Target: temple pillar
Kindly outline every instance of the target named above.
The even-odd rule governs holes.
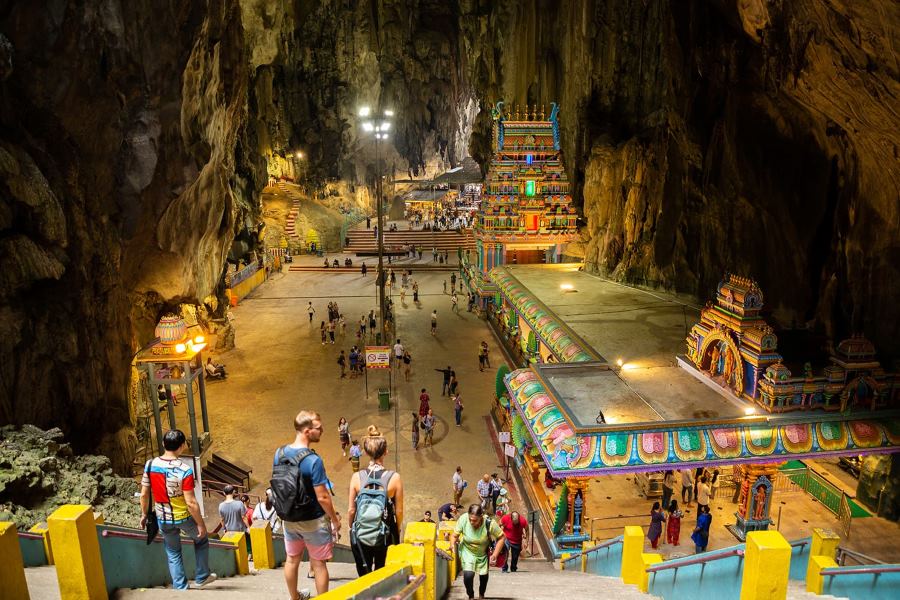
[[[496,244],[494,249],[495,253],[495,266],[499,266],[504,264],[503,249],[503,244]]]
[[[737,520],[735,524],[726,527],[741,541],[745,541],[747,533],[754,531],[766,531],[772,522],[770,511],[774,489],[773,482],[780,464],[744,464],[739,466],[740,472],[740,477],[738,485],[738,510],[734,513]]]
[[[584,520],[584,508],[586,501],[590,478],[586,477],[568,477],[566,479],[568,486],[568,496],[567,500],[569,508],[569,531],[574,535],[579,535],[583,534],[584,530],[583,524]]]

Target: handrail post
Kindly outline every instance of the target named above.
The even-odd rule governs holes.
[[[621,577],[624,583],[639,586],[644,568],[642,556],[644,535],[641,526],[625,526],[624,531],[621,570]]]
[[[638,585],[639,589],[644,593],[648,593],[649,585],[649,574],[646,569],[648,567],[661,562],[664,560],[661,554],[655,553],[642,553],[641,558],[642,556],[643,569],[641,575],[641,579]]]
[[[48,517],[52,548],[56,564],[56,573],[59,584],[61,598],[65,600],[76,598],[80,600],[104,600],[108,597],[94,514],[90,505],[63,505]]]
[[[24,565],[15,524],[11,522],[0,522],[0,554],[3,558],[0,562],[0,587],[3,591],[4,597],[10,600],[29,600],[29,593],[24,572]]]
[[[754,531],[747,534],[740,596],[742,600],[766,600],[770,598],[786,598],[792,547],[778,531]]]
[[[237,572],[240,575],[249,575],[249,556],[247,548],[247,541],[245,532],[230,532],[221,538],[221,541],[232,545],[234,549]]]
[[[806,577],[806,591],[812,593],[820,595],[824,594],[824,583],[825,577],[822,573],[823,569],[838,566],[832,557],[825,556],[811,556]]]
[[[258,520],[253,522],[249,532],[253,554],[254,569],[272,569],[276,568],[273,540],[270,521],[266,520]]]

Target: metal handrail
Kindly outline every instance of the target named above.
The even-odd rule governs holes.
[[[887,565],[883,566],[836,567],[830,567],[822,569],[819,573],[823,576],[852,575],[865,574],[880,574],[885,573],[900,572],[900,565]]]
[[[844,566],[844,558],[848,556],[856,560],[862,564],[886,564],[885,562],[876,558],[863,554],[859,552],[847,549],[842,547],[838,547],[836,561],[840,566]],[[861,561],[868,561],[868,563],[864,563]]]
[[[453,560],[453,556],[445,551],[439,548],[435,548],[436,556],[437,556],[444,559],[448,561],[452,561]]]
[[[646,573],[654,573],[665,570],[672,569],[676,569],[682,567],[710,562],[733,556],[738,556],[743,557],[745,553],[743,549],[735,549],[712,556],[699,557],[679,562],[675,564],[660,563],[646,568]],[[675,558],[675,561],[666,561],[670,563],[680,560]]]
[[[809,544],[811,542],[808,540],[796,540],[798,541],[793,541],[789,542],[789,545],[793,547],[804,546]]]
[[[407,600],[412,597],[421,585],[426,581],[426,574],[422,574],[418,576],[409,576],[407,585],[394,595],[384,598],[379,597],[375,600]]]
[[[30,532],[17,532],[17,535],[22,538],[28,539],[32,539],[43,540],[43,535]]]
[[[613,546],[613,545],[623,543],[624,536],[619,536],[607,540],[587,549],[572,554],[565,560],[572,560],[599,550]]]
[[[113,537],[146,541],[146,534],[109,530],[105,530],[100,534],[104,537]],[[234,550],[235,546],[231,544],[220,542],[209,540],[209,547],[214,547]],[[152,540],[155,543],[162,543],[164,540],[162,536],[158,535]],[[181,538],[181,545],[187,545],[189,542],[189,538]]]

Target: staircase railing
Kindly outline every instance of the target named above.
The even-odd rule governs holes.
[[[398,593],[383,599],[384,600],[407,600],[413,596],[426,580],[426,576],[422,574],[418,576],[409,576],[409,583],[402,589]],[[382,598],[376,598],[376,600],[382,600]]]
[[[839,566],[845,566],[847,558],[854,560],[859,565],[881,565],[886,563],[876,558],[839,546],[836,553],[835,560]]]
[[[820,575],[823,579],[822,594],[840,597],[845,597],[851,600],[894,600],[897,596],[897,591],[900,587],[900,564],[833,567],[821,568]]]

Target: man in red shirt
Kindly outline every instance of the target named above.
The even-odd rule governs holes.
[[[522,545],[522,540],[527,530],[527,520],[516,511],[512,512],[502,517],[500,522],[506,541],[506,545],[509,547],[511,555],[508,565],[510,572],[517,572],[517,565]],[[507,564],[502,567],[503,572],[507,572]]]

